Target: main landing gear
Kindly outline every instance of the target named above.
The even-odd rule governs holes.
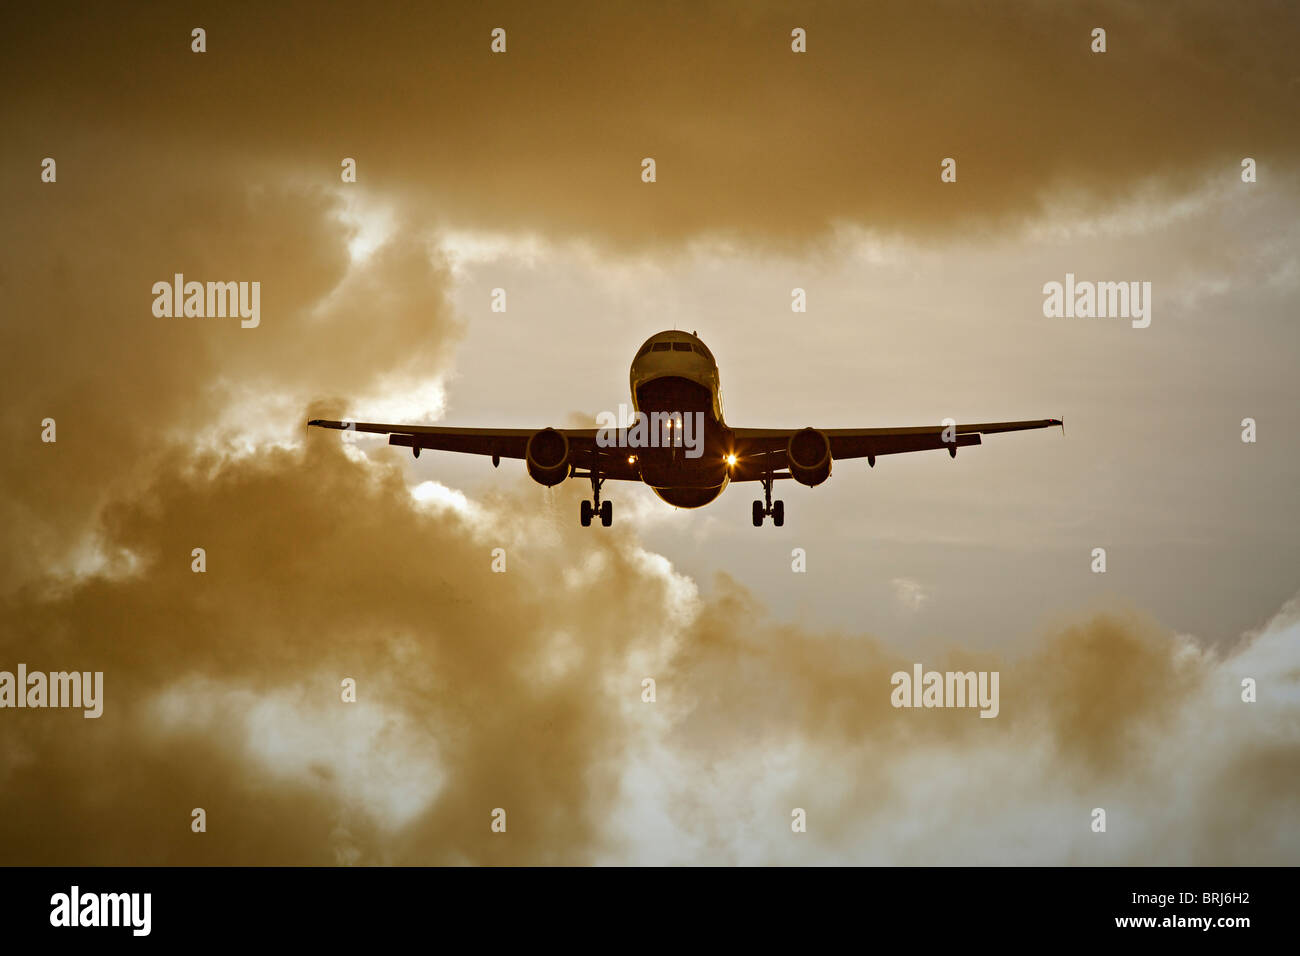
[[[764,492],[764,501],[753,501],[752,518],[755,527],[762,526],[764,518],[770,514],[772,518],[774,526],[779,527],[783,526],[784,520],[784,504],[783,500],[772,501],[772,495],[773,476],[769,473],[762,480]]]
[[[593,501],[581,501],[580,512],[580,522],[583,527],[589,527],[594,516],[599,515],[602,526],[609,527],[612,523],[612,502],[607,500],[602,503],[600,499],[600,491],[604,480],[597,472],[593,471],[590,476],[593,492]]]

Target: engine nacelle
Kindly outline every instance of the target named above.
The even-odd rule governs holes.
[[[786,457],[791,476],[800,483],[809,486],[814,486],[823,482],[831,475],[832,457],[828,438],[824,433],[810,427],[797,432],[789,438]]]
[[[569,458],[569,442],[564,434],[552,428],[545,428],[530,436],[526,448],[526,466],[529,476],[539,483],[548,487],[560,484],[568,477],[570,471]]]

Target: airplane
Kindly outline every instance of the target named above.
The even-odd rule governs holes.
[[[630,369],[631,397],[637,420],[631,427],[510,429],[391,424],[314,419],[309,426],[389,435],[388,444],[411,448],[415,458],[427,449],[491,456],[495,468],[502,458],[523,459],[528,475],[544,486],[555,486],[570,478],[590,480],[593,500],[581,502],[580,523],[586,528],[598,514],[603,527],[612,524],[612,502],[600,498],[605,480],[642,482],[670,506],[693,509],[712,503],[732,482],[761,482],[764,498],[753,502],[752,523],[759,528],[769,516],[776,527],[784,525],[784,502],[771,500],[775,480],[790,479],[812,488],[829,478],[834,460],[866,458],[872,468],[878,456],[945,448],[954,459],[958,448],[981,444],[982,434],[1063,426],[1061,419],[889,428],[752,428],[728,426],[723,416],[718,365],[711,351],[696,334],[675,330],[655,333],[638,349]]]

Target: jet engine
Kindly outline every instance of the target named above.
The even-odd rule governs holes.
[[[828,438],[824,433],[810,427],[794,433],[788,441],[786,458],[791,476],[800,483],[809,486],[815,486],[825,481],[831,473],[832,457]]]
[[[569,442],[564,434],[552,428],[547,428],[536,432],[530,436],[526,448],[526,468],[530,478],[547,487],[560,484],[568,477],[570,469],[569,462]]]

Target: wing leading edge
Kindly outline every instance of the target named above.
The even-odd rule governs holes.
[[[982,444],[982,435],[1004,432],[1037,429],[1064,425],[1059,418],[1023,421],[886,428],[844,428],[819,430],[827,437],[833,459],[867,458],[873,460],[876,456],[928,450],[946,449],[955,454],[956,448]],[[790,438],[803,429],[733,428],[737,457],[753,466],[736,475],[733,480],[747,480],[761,477],[761,471],[787,468],[786,449]],[[944,440],[948,430],[950,440]]]
[[[315,419],[308,422],[309,426],[375,434],[387,434],[390,445],[422,450],[426,449],[489,456],[495,459],[525,459],[529,439],[540,429],[479,428],[340,421]],[[597,429],[553,428],[566,438],[571,450],[571,463],[577,467],[588,467],[597,462],[602,476],[614,480],[639,480],[639,476],[627,462],[627,452],[616,447],[602,448],[596,443]]]
[[[368,433],[389,434],[389,444],[407,447],[457,452],[517,459],[524,459],[528,440],[539,429],[477,428],[321,420],[308,421],[309,426]],[[566,436],[572,444],[579,446],[588,441],[594,449],[597,429],[554,429]]]

